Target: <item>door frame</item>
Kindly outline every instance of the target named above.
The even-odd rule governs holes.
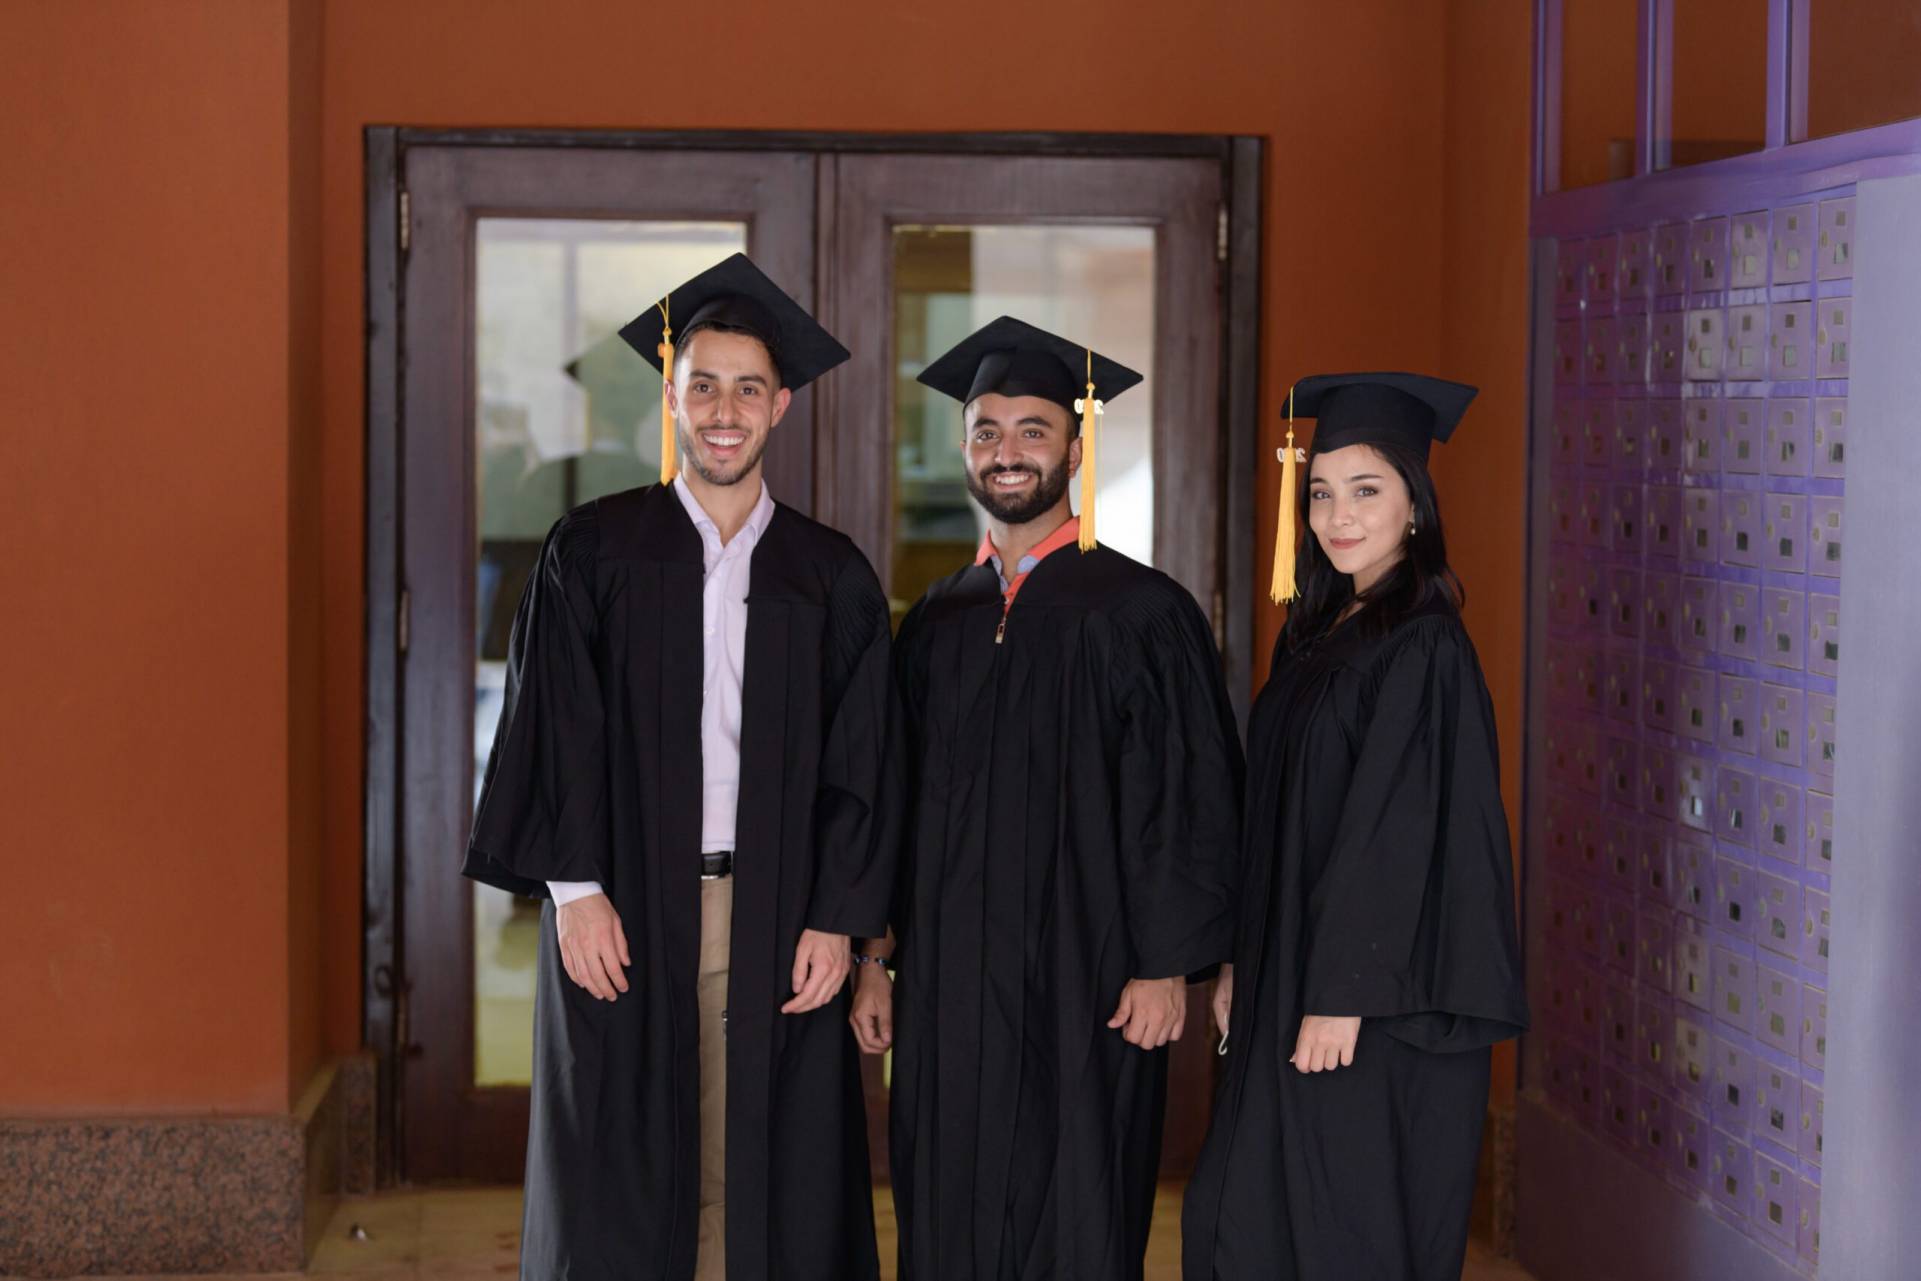
[[[1255,640],[1253,526],[1259,460],[1260,318],[1265,140],[1256,136],[1037,132],[905,134],[780,131],[657,131],[494,128],[423,128],[383,125],[363,130],[366,333],[365,437],[363,887],[362,1042],[377,1053],[376,1168],[382,1186],[406,1177],[400,1141],[399,1074],[406,1055],[408,988],[402,932],[401,795],[403,663],[409,625],[402,557],[403,431],[402,284],[408,247],[408,195],[403,178],[409,148],[487,147],[640,151],[773,151],[819,155],[875,153],[973,156],[1207,158],[1221,166],[1223,199],[1218,248],[1222,274],[1220,411],[1222,430],[1219,536],[1223,564],[1215,619],[1230,696],[1243,726],[1249,704]],[[820,236],[832,233],[831,209],[815,216]]]

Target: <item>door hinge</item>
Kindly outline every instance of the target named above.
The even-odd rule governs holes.
[[[425,1049],[411,1039],[411,981],[403,978],[395,982],[393,988],[394,1014],[394,1046],[397,1058],[403,1060],[420,1057]]]
[[[1226,648],[1226,642],[1224,608],[1224,592],[1218,588],[1213,593],[1212,624],[1216,648],[1224,653]]]
[[[408,251],[410,246],[410,192],[405,188],[401,188],[398,194],[398,208],[399,216],[398,239],[400,251],[404,253]]]
[[[1217,225],[1217,261],[1224,263],[1228,260],[1229,233],[1229,213],[1226,204],[1222,203],[1218,208]]]
[[[411,617],[411,594],[409,589],[403,587],[400,593],[397,607],[396,640],[398,653],[404,656],[408,653],[410,645]]]

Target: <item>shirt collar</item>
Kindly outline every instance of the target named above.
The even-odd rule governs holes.
[[[1016,567],[1016,575],[1026,573],[1052,552],[1079,540],[1079,517],[1071,517],[1055,531],[1028,552]],[[1000,555],[988,533],[984,535],[974,563],[978,566],[992,561],[1004,579],[1008,577]]]
[[[712,531],[718,538],[718,527],[692,493],[683,473],[677,474],[671,485],[689,518],[697,528]],[[741,532],[750,535],[750,542],[757,542],[771,520],[775,506],[764,478],[760,484],[759,498],[750,512]]]

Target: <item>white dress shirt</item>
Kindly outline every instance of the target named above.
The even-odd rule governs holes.
[[[752,552],[774,514],[774,503],[763,481],[758,500],[739,533],[723,544],[716,524],[695,499],[683,475],[673,481],[673,488],[702,539],[705,576],[703,589],[702,792],[701,852],[733,851],[740,780],[740,739],[749,577]],[[603,890],[598,882],[548,882],[556,907]]]

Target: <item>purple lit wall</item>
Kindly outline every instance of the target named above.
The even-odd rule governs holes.
[[[1544,727],[1540,742],[1536,903],[1545,907],[1534,987],[1548,1106],[1789,1266],[1812,1273],[1818,1255],[1835,747],[1854,218],[1852,188],[1840,187],[1781,203],[1633,223],[1554,247],[1551,402],[1537,405],[1537,468],[1546,469],[1543,681]]]
[[[1563,0],[1537,0],[1536,163],[1530,413],[1528,681],[1523,797],[1523,919],[1536,1026],[1523,1043],[1517,1145],[1518,1255],[1540,1281],[1790,1281],[1797,1277],[1908,1281],[1921,1276],[1921,1011],[1911,989],[1921,958],[1921,787],[1921,582],[1913,574],[1914,484],[1921,456],[1921,118],[1808,141],[1810,51],[1848,16],[1805,0],[1764,0],[1766,112],[1760,151],[1668,169],[1676,74],[1735,84],[1739,70],[1676,57],[1677,0],[1639,0],[1632,178],[1558,191],[1562,59],[1587,53],[1563,40]]]

